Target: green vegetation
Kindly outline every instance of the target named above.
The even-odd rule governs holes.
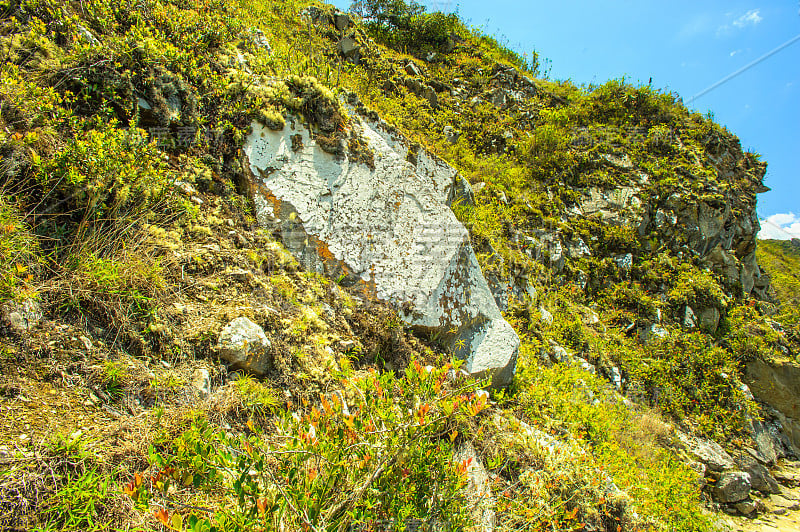
[[[0,466],[0,525],[47,530],[340,530],[350,524],[419,519],[468,527],[478,520],[463,493],[473,464],[451,458],[469,443],[486,467],[499,530],[711,530],[696,478],[668,448],[674,428],[723,441],[741,442],[755,405],[741,389],[745,361],[797,352],[800,253],[790,244],[758,242],[758,260],[773,279],[778,305],[744,289],[737,275],[752,249],[748,242],[716,263],[707,259],[717,242],[706,234],[727,223],[743,239],[765,165],[715,122],[687,109],[677,95],[619,80],[592,87],[539,79],[539,57],[524,57],[458,19],[402,0],[359,0],[353,4],[352,26],[336,28],[332,8],[298,0],[212,1],[141,0],[136,6],[103,0],[63,4],[45,0],[0,1],[0,181],[0,301],[39,301],[50,324],[29,334],[0,336],[2,374],[54,389],[31,404],[59,404],[62,413],[38,411],[14,427],[63,416],[70,429],[94,423],[105,431],[102,445],[79,434],[36,445],[36,458],[18,452]],[[506,317],[522,337],[518,375],[511,389],[486,397],[480,381],[449,377],[448,354],[404,328],[396,313],[313,273],[300,272],[298,262],[265,230],[257,231],[240,147],[254,119],[275,130],[303,123],[326,152],[374,167],[376,154],[353,131],[358,119],[348,105],[373,118],[360,101],[418,145],[449,162],[476,188],[475,201],[454,204],[455,215],[467,226],[482,267],[505,285],[524,279],[538,294],[509,298]],[[276,369],[265,379],[220,377],[214,347],[218,325],[245,314],[269,331]],[[218,391],[208,398],[192,385],[195,366],[205,368]],[[82,383],[104,396],[102,408],[72,394]],[[339,44],[347,36],[359,53],[346,58]],[[554,343],[565,349],[566,358],[553,364]],[[24,393],[4,383],[2,396]],[[72,417],[84,405],[90,419]]]
[[[800,339],[800,248],[795,241],[779,241],[761,240],[757,249],[759,263],[770,277],[777,301],[775,319],[789,328],[789,332],[795,340]]]

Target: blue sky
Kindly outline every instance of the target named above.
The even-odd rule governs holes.
[[[523,54],[536,50],[539,56],[552,60],[551,79],[571,79],[575,84],[602,83],[610,79],[623,77],[635,83],[652,81],[654,87],[677,92],[692,109],[705,113],[711,111],[718,122],[727,127],[740,138],[744,149],[761,154],[769,164],[765,183],[773,190],[759,196],[758,214],[765,220],[765,236],[776,237],[800,236],[800,41],[790,45],[692,102],[692,97],[800,34],[800,3],[796,0],[775,1],[737,0],[699,2],[679,0],[670,2],[610,0],[530,2],[514,0],[428,0],[420,3],[449,11],[457,10],[465,21],[497,37],[508,46]],[[336,0],[335,4],[345,10],[349,5],[349,0]]]

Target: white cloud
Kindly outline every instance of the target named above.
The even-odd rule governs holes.
[[[735,51],[731,51],[729,55],[732,57],[742,52],[740,51],[742,50],[733,50]]]
[[[716,37],[720,37],[731,34],[736,28],[741,29],[750,26],[754,26],[760,23],[763,19],[759,9],[753,9],[737,18],[730,23],[726,23],[718,27],[716,33]],[[729,21],[732,14],[727,12],[726,17]]]
[[[793,238],[800,238],[800,217],[792,213],[780,213],[768,217],[768,218],[760,220],[761,225],[761,229],[758,235],[759,239],[789,240]]]
[[[737,19],[733,21],[733,25],[737,27],[741,28],[745,27],[749,25],[756,25],[764,19],[759,15],[760,9],[755,9],[749,11]]]

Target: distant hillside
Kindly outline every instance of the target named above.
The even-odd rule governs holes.
[[[769,275],[778,302],[777,311],[777,317],[783,324],[792,326],[797,336],[800,325],[800,241],[796,240],[789,241],[783,240],[759,240],[758,244],[757,253],[759,264]]]

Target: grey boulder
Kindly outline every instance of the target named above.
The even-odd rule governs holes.
[[[270,343],[261,327],[247,318],[241,317],[235,319],[225,326],[220,333],[217,346],[220,357],[229,363],[233,369],[241,369],[259,375],[265,375],[271,367]]]

